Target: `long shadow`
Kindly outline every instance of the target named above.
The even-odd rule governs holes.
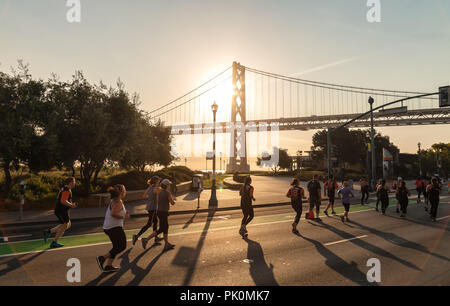
[[[346,278],[362,286],[378,286],[378,283],[368,283],[366,274],[359,270],[356,263],[353,261],[350,263],[348,263],[344,260],[332,252],[321,243],[313,239],[305,237],[300,234],[295,234],[298,236],[312,243],[316,248],[319,253],[326,259],[325,264],[332,269]]]
[[[97,278],[86,284],[86,286],[113,286],[127,271],[130,264],[129,259],[129,255],[132,249],[133,248],[130,248],[122,254],[119,258],[122,259],[120,267],[120,270],[111,275],[111,273],[104,273],[102,272]],[[112,276],[104,282],[100,284],[100,282],[104,279],[108,277],[108,276]]]
[[[279,285],[274,276],[273,271],[274,266],[272,264],[268,265],[265,260],[263,250],[261,246],[258,242],[245,238],[243,239],[248,243],[248,250],[247,257],[250,261],[250,266],[249,271],[251,276],[254,281],[256,286],[279,286]]]
[[[185,223],[182,229],[184,229],[188,228],[191,223],[192,225],[192,223],[196,216],[199,210],[197,209],[194,213],[192,217]]]
[[[134,263],[132,267],[131,268],[132,272],[135,276],[133,280],[132,280],[126,285],[129,286],[138,286],[142,281],[150,272],[154,266],[161,256],[165,253],[163,249],[149,264],[145,269],[143,269],[137,266],[135,262],[136,260],[132,262]],[[142,255],[146,253],[145,251]]]
[[[183,282],[182,286],[188,286],[192,279],[202,248],[212,221],[216,211],[215,209],[210,209],[208,215],[207,219],[199,240],[196,247],[188,253],[189,261],[189,267]],[[179,252],[175,258],[174,261],[178,258],[188,257],[182,254],[184,249],[180,249]]]
[[[431,252],[424,246],[420,244],[411,241],[403,238],[395,234],[383,232],[371,227],[363,225],[354,221],[351,222],[356,225],[362,229],[366,230],[386,240],[387,241],[403,247],[413,249],[425,253],[446,261],[450,261],[450,258]]]
[[[418,271],[423,271],[418,267],[410,262],[400,258],[389,252],[376,246],[365,241],[361,239],[352,239],[354,240],[349,240],[349,242],[367,250],[374,253],[394,260],[408,267]],[[329,230],[335,233],[345,239],[349,239],[356,238],[356,236],[346,232],[338,229],[330,225],[321,223],[321,226],[308,222],[309,223],[315,226],[318,226]]]
[[[1,262],[2,265],[5,264],[6,268],[0,270],[0,276],[6,275],[7,274],[18,268],[19,268],[35,259],[45,253],[44,250],[33,255],[28,258],[22,259],[24,257],[28,255],[23,255],[15,256],[9,260],[5,262]]]
[[[197,200],[198,198],[198,192],[190,192],[188,193],[187,193],[183,199],[184,200],[189,201],[193,200]]]

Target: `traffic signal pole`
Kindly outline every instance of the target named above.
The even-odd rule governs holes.
[[[373,112],[383,108],[391,105],[409,100],[421,98],[434,95],[440,95],[440,100],[445,100],[445,93],[447,93],[447,100],[448,98],[448,87],[445,87],[438,92],[419,95],[405,98],[387,103],[383,105],[379,106],[375,108],[371,105],[371,109],[367,112],[363,114],[358,116],[351,120],[335,128],[328,128],[327,136],[328,168],[328,175],[332,174],[331,173],[331,135],[336,131],[347,126],[356,121],[369,115],[371,115],[371,122],[373,127]],[[376,165],[375,160],[375,150],[374,141],[372,143],[372,149],[371,147],[372,153],[372,177],[375,170],[374,170]],[[440,102],[440,107],[448,106],[444,103]],[[373,140],[373,135],[371,138]],[[371,134],[373,133],[371,130]]]

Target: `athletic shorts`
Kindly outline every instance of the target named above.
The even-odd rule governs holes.
[[[343,203],[344,209],[345,207],[345,212],[349,212],[350,210],[350,203]]]
[[[319,211],[321,203],[320,199],[316,198],[310,198],[310,210],[312,210],[315,206],[317,211],[318,209]]]
[[[333,206],[335,202],[335,197],[334,193],[333,193],[329,195],[329,201]]]
[[[55,215],[58,219],[60,223],[61,224],[65,224],[70,222],[69,210],[55,210]]]

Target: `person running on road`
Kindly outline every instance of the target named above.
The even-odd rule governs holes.
[[[76,181],[74,177],[70,177],[65,180],[65,183],[58,193],[56,205],[54,211],[55,216],[57,217],[60,223],[59,225],[50,229],[44,230],[44,241],[46,242],[51,235],[56,233],[55,237],[51,243],[49,248],[59,248],[65,246],[58,241],[71,226],[71,223],[69,211],[72,208],[76,208],[77,204],[72,202],[72,192],[71,190],[75,187]]]
[[[384,180],[382,180],[380,185],[378,187],[377,191],[379,195],[381,203],[381,208],[383,216],[384,215],[386,214],[386,210],[389,205],[389,194],[390,190],[386,185],[386,181]]]
[[[160,190],[159,184],[160,178],[154,175],[148,182],[149,186],[144,193],[143,197],[148,199],[146,209],[148,212],[148,220],[146,225],[140,230],[138,234],[133,235],[132,240],[133,247],[140,236],[146,231],[153,225],[153,232],[157,231],[158,221],[156,208],[157,204],[157,197]],[[155,238],[155,245],[162,239],[157,236]]]
[[[142,238],[141,240],[143,248],[146,249],[149,240],[155,237],[161,233],[163,233],[165,244],[164,251],[166,251],[174,248],[176,246],[168,242],[168,231],[169,227],[168,218],[170,208],[170,204],[175,206],[175,202],[171,193],[167,190],[172,182],[166,179],[165,178],[161,183],[161,189],[158,194],[157,207],[157,216],[159,220],[160,225],[158,230],[153,232],[148,238]]]
[[[424,203],[425,207],[424,208],[427,213],[429,209],[429,205],[428,188],[426,188],[430,185],[431,181],[426,177],[423,182],[424,190],[423,188]]]
[[[398,190],[399,187],[403,179],[400,177],[399,176],[397,181],[393,186],[393,188],[396,192],[396,196],[395,194],[396,200],[396,213],[400,213],[400,203],[397,190]]]
[[[368,203],[369,193],[369,187],[367,179],[364,177],[360,180],[361,194],[361,205],[367,204]]]
[[[308,200],[309,200],[310,205],[308,215],[314,210],[314,207],[316,207],[316,218],[314,218],[318,221],[321,221],[320,217],[319,219],[321,200],[321,188],[320,183],[318,180],[318,176],[319,175],[315,174],[310,182],[308,182],[307,187],[309,194]]]
[[[397,198],[400,205],[401,210],[401,214],[400,216],[401,218],[405,218],[407,213],[407,209],[409,201],[408,197],[412,195],[411,194],[409,190],[406,186],[406,183],[402,180],[400,182],[398,187],[396,193]]]
[[[299,186],[299,184],[300,184],[298,179],[294,179],[291,184],[292,187],[288,190],[287,197],[291,199],[291,203],[292,207],[296,213],[295,219],[293,224],[292,225],[292,232],[295,233],[299,233],[297,229],[298,224],[299,224],[302,212],[302,199],[306,199],[304,192],[304,189]]]
[[[327,195],[328,187],[327,189],[329,180],[330,178],[330,181],[332,177],[331,175],[329,179],[327,177],[324,177],[323,180],[324,193],[324,197],[328,196]]]
[[[335,215],[336,215],[336,211],[335,213],[334,208],[336,189],[338,188],[338,184],[337,183],[334,179],[334,175],[330,175],[330,177],[327,183],[327,184],[326,188],[325,186],[323,187],[327,189],[328,199],[329,197],[329,203],[325,210],[324,209],[324,214],[328,216],[328,210],[331,206],[332,214]]]
[[[430,215],[433,222],[436,222],[437,212],[439,204],[440,198],[441,187],[436,178],[433,178],[431,182],[432,183],[427,186],[427,191],[430,204],[431,204]]]
[[[381,178],[378,182],[378,184],[376,186],[376,198],[377,196],[376,208],[375,208],[378,213],[379,210],[378,208],[379,206],[380,201],[381,203],[379,190],[378,187],[382,185],[382,181]]]
[[[247,235],[248,233],[246,226],[251,222],[254,217],[254,212],[253,208],[252,201],[256,201],[254,197],[254,187],[251,186],[252,180],[249,175],[245,180],[244,184],[240,189],[241,203],[240,203],[243,214],[243,218],[241,223],[241,227],[238,233],[243,236]]]
[[[124,185],[118,184],[113,187],[109,187],[108,190],[111,195],[111,200],[106,212],[103,227],[105,233],[111,241],[113,246],[109,252],[102,256],[97,256],[96,259],[101,270],[105,272],[117,272],[120,268],[112,266],[117,255],[124,251],[126,248],[127,242],[126,235],[123,229],[125,219],[130,217],[129,213],[126,209],[122,200],[126,195],[126,189]]]
[[[350,209],[350,196],[354,197],[354,196],[350,188],[349,189],[349,184],[348,182],[344,182],[344,188],[340,189],[338,192],[338,196],[341,197],[342,195],[342,202],[345,210],[344,215],[341,216],[341,218],[342,222],[347,221],[345,222],[350,222],[348,216]]]
[[[417,199],[417,203],[421,203],[421,193],[423,193],[423,184],[424,184],[421,178],[422,177],[418,177],[416,181],[413,183],[415,184],[418,198]]]

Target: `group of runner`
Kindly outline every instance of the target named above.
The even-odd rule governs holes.
[[[159,244],[159,241],[164,240],[164,251],[172,249],[176,246],[168,242],[168,233],[169,225],[168,218],[170,205],[175,205],[174,195],[170,191],[174,191],[171,181],[154,176],[148,182],[148,186],[143,195],[147,200],[148,221],[137,234],[132,235],[132,241],[133,247],[142,235],[151,228],[153,232],[147,237],[140,238],[142,246],[145,250],[149,242],[154,238],[154,244]],[[124,220],[130,217],[130,213],[126,210],[123,199],[126,195],[126,189],[124,185],[119,184],[108,188],[111,198],[107,208],[103,225],[103,230],[112,242],[112,248],[108,253],[95,257],[101,270],[105,272],[114,272],[120,270],[112,264],[116,256],[125,250],[127,241],[124,229]],[[292,208],[296,213],[292,227],[292,233],[299,234],[298,227],[302,214],[303,200],[307,200],[309,204],[309,209],[304,218],[320,221],[320,208],[322,200],[321,186],[318,175],[314,175],[312,180],[307,183],[308,198],[298,179],[294,179],[286,195],[291,201]],[[60,223],[58,226],[44,230],[44,237],[45,243],[52,234],[56,234],[49,248],[59,248],[64,246],[57,241],[71,225],[69,210],[78,206],[72,202],[72,189],[77,181],[72,177],[65,180],[65,184],[59,191],[54,212]],[[389,193],[395,192],[397,204],[397,213],[401,213],[401,217],[406,217],[408,204],[411,193],[403,179],[399,178],[391,190],[386,184],[385,180],[379,180],[374,193],[377,195],[376,212],[381,202],[381,210],[384,215],[389,204]],[[334,209],[336,192],[338,196],[342,201],[344,212],[340,217],[343,222],[349,222],[350,198],[354,196],[350,182],[345,179],[340,187],[334,177],[330,176],[323,184],[324,192],[328,197],[328,205],[323,212],[328,217],[330,208],[333,215],[337,215]],[[429,210],[432,221],[436,222],[436,218],[441,188],[437,178],[426,180],[418,178],[415,183],[418,194],[417,202],[420,203],[420,197],[422,193],[425,201],[425,211]],[[239,192],[241,199],[240,205],[242,210],[243,216],[239,233],[244,239],[248,236],[247,226],[254,218],[253,204],[255,200],[251,177],[247,176]],[[369,193],[369,183],[364,177],[361,181],[361,205],[367,204]],[[162,232],[163,238],[158,237]]]

